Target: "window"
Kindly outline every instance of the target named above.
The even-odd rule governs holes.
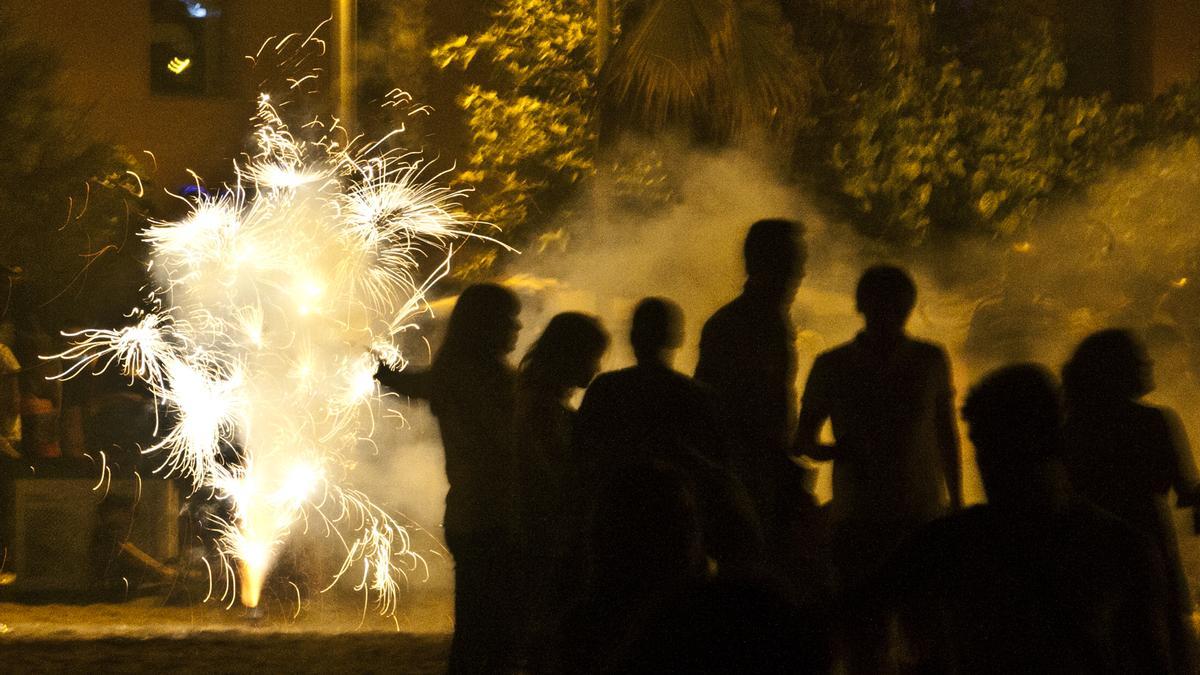
[[[221,58],[220,9],[218,3],[212,0],[151,0],[150,87],[155,94],[206,95],[219,93]]]

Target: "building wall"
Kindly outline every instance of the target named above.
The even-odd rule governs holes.
[[[296,32],[306,35],[331,15],[330,0],[224,0],[218,3],[222,12],[224,49],[218,77],[224,84],[219,95],[162,95],[151,92],[149,59],[151,24],[150,0],[108,0],[100,3],[77,0],[42,0],[12,4],[23,35],[56,53],[63,69],[58,85],[65,96],[87,106],[91,128],[99,137],[119,144],[133,152],[152,151],[158,167],[149,177],[158,187],[176,190],[190,182],[189,168],[214,185],[231,177],[231,161],[248,146],[249,126],[258,87],[246,55],[253,55],[266,38]]]
[[[1151,77],[1155,93],[1160,93],[1172,85],[1200,77],[1200,0],[1154,0],[1151,22],[1152,46],[1152,70]]]
[[[1109,91],[1117,100],[1128,101],[1146,100],[1174,85],[1200,76],[1200,0],[1059,0],[1058,9],[1064,23],[1069,74],[1069,90],[1083,95]]]

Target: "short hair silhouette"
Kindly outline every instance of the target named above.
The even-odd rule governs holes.
[[[911,276],[902,268],[892,265],[875,265],[868,268],[859,279],[856,289],[856,306],[859,312],[870,318],[885,316],[906,318],[915,306],[917,291]]]
[[[1129,400],[1139,398],[1149,392],[1153,386],[1149,371],[1150,363],[1145,346],[1131,331],[1124,329],[1106,329],[1091,334],[1082,341],[1063,368],[1063,385],[1069,404],[1075,405],[1090,401]]]
[[[609,343],[609,337],[599,320],[592,316],[576,312],[564,312],[553,316],[541,335],[530,348],[521,361],[522,370],[539,372],[547,375],[568,371],[585,359],[592,359],[605,351]]]
[[[497,284],[482,283],[469,286],[460,294],[447,323],[446,333],[438,357],[447,356],[455,357],[462,354],[484,354],[505,348],[512,328],[511,318],[520,312],[520,303],[516,295],[510,290]]]
[[[756,222],[751,226],[744,243],[743,253],[747,275],[753,277],[791,278],[802,274],[807,257],[807,250],[803,238],[805,228],[801,222],[782,219],[764,219]]]
[[[993,460],[1009,465],[1046,459],[1059,453],[1063,412],[1057,383],[1051,372],[1039,364],[1023,363],[1004,367],[990,373],[969,392],[962,413],[970,428],[970,436],[976,447],[982,470],[985,465],[998,466]]]
[[[633,312],[630,336],[630,341],[636,356],[652,355],[664,349],[675,349],[681,345],[683,334],[683,312],[679,305],[669,299],[658,297],[652,297],[641,300]]]

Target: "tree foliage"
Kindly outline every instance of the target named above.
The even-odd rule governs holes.
[[[753,127],[795,131],[807,112],[812,80],[807,63],[793,47],[792,38],[777,0],[651,0],[633,5],[626,15],[626,26],[601,79],[602,93],[612,108],[627,117],[626,122],[654,130],[683,125],[699,131],[704,137],[723,139]]]
[[[473,208],[482,218],[502,226],[519,243],[557,226],[546,223],[568,202],[573,188],[594,171],[599,113],[606,124],[656,130],[676,124],[711,142],[728,140],[741,127],[773,127],[782,143],[796,140],[796,168],[808,181],[837,196],[848,218],[870,237],[905,247],[965,235],[1022,239],[1048,202],[1082,190],[1104,170],[1125,161],[1146,144],[1200,130],[1200,86],[1181,87],[1148,104],[1116,104],[1108,96],[1074,97],[1064,91],[1067,73],[1057,2],[1019,0],[1004,3],[924,2],[914,0],[634,0],[618,4],[619,37],[611,61],[597,78],[591,52],[595,25],[589,0],[502,0],[487,30],[450,40],[433,51],[437,66],[465,68],[471,81],[459,98],[473,138],[464,180],[480,190]],[[622,162],[632,185],[653,185],[655,157]]]
[[[522,242],[541,224],[539,216],[553,211],[574,186],[592,171],[596,131],[590,117],[594,104],[594,68],[591,54],[595,25],[588,0],[505,0],[496,13],[496,20],[479,34],[458,36],[435,48],[432,55],[438,68],[464,68],[475,76],[457,100],[465,114],[471,137],[466,169],[457,178],[478,192],[471,205],[475,215],[504,229],[507,241]]]
[[[54,323],[88,318],[116,303],[124,304],[121,291],[136,293],[141,284],[140,267],[122,247],[133,248],[140,184],[131,172],[136,162],[113,146],[96,141],[85,131],[85,110],[65,103],[52,90],[58,67],[43,49],[15,39],[10,28],[0,28],[0,100],[0,177],[0,263],[20,268],[30,291],[26,296]],[[11,310],[11,304],[0,299],[0,311]]]
[[[848,200],[853,220],[868,234],[894,243],[919,244],[931,237],[959,234],[982,234],[1004,238],[1023,237],[1048,199],[1082,190],[1105,169],[1125,160],[1146,143],[1185,131],[1194,132],[1200,107],[1185,87],[1150,105],[1115,104],[1108,96],[1072,97],[1062,93],[1067,73],[1049,19],[1033,16],[1022,22],[1010,11],[997,9],[987,16],[975,17],[974,32],[956,44],[943,42],[919,61],[906,64],[897,59],[868,86],[848,94],[828,111],[822,128],[829,183]]]

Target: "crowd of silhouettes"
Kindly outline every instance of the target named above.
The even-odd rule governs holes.
[[[636,305],[629,334],[636,365],[596,376],[611,339],[597,318],[572,311],[554,316],[514,369],[509,360],[520,330],[518,297],[498,284],[467,287],[450,316],[442,344],[427,371],[379,369],[378,380],[396,393],[428,400],[444,441],[448,485],[444,531],[454,561],[456,625],[450,660],[451,673],[779,672],[920,673],[1113,672],[1194,673],[1198,665],[1192,599],[1181,563],[1168,495],[1182,508],[1200,503],[1200,478],[1176,414],[1140,401],[1153,387],[1150,359],[1133,332],[1104,330],[1083,341],[1063,369],[1062,386],[1043,365],[1017,363],[989,373],[967,394],[962,410],[987,502],[964,509],[958,423],[950,360],[942,346],[910,337],[905,327],[918,299],[914,280],[900,267],[876,264],[862,274],[854,296],[865,327],[853,340],[817,355],[801,394],[796,391],[798,357],[791,309],[806,267],[803,225],[777,218],[752,224],[743,248],[747,278],[743,292],[705,322],[694,379],[674,369],[674,353],[685,343],[683,311],[670,299],[650,296]],[[833,498],[823,507],[815,497],[813,462],[832,462]]]

